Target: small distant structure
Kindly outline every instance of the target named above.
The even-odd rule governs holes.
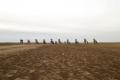
[[[75,44],[78,44],[79,43],[77,39],[75,39]]]
[[[46,40],[44,38],[43,40],[43,44],[46,44]]]
[[[38,44],[39,44],[39,42],[36,38],[35,40],[35,43]]]
[[[97,40],[94,38],[93,41],[94,44],[98,44]]]
[[[52,44],[54,44],[54,42],[52,38],[50,42]]]
[[[55,40],[55,44],[58,44],[57,40],[56,42]]]
[[[30,44],[32,42],[29,40],[27,40],[27,43]]]
[[[70,42],[68,38],[66,43],[69,44],[70,44]]]
[[[84,38],[84,44],[88,44],[88,42],[86,38]]]
[[[58,43],[61,44],[62,43],[60,39],[58,39]]]
[[[22,39],[20,40],[20,44],[23,44],[24,43]]]

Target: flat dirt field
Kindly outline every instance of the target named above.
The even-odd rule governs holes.
[[[35,45],[37,44],[15,45],[0,45],[0,80],[120,80],[120,44],[114,43],[109,44],[105,43],[107,44],[95,44],[97,45],[91,44],[86,45],[84,44],[57,44],[53,45],[49,44],[44,44],[46,45],[41,44]]]

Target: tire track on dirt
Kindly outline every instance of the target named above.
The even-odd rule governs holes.
[[[6,46],[2,47],[0,47],[0,55],[6,55],[12,53],[14,53],[20,51],[25,51],[31,49],[37,49],[35,48],[40,47],[44,45],[36,45],[32,44],[34,45],[20,45],[8,46],[4,47]]]
[[[12,46],[14,45],[10,46],[5,46],[7,47],[3,46],[5,47],[0,47],[0,60],[1,62],[14,56],[14,55],[18,55],[30,50],[34,50],[40,47],[45,46],[43,45],[37,45],[33,44],[31,45],[16,45]],[[1,49],[2,49],[2,50],[1,51]]]

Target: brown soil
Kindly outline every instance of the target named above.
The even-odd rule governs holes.
[[[97,44],[95,45],[91,44],[87,45],[81,44],[68,44],[44,45],[37,45],[31,44],[33,45],[17,45],[7,46],[7,45],[3,47],[2,45],[0,48],[0,80],[120,80],[120,44]]]

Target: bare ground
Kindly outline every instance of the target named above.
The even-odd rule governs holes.
[[[20,45],[4,46],[0,46],[0,80],[120,80],[120,44],[99,44],[95,45],[91,44],[87,45],[79,44],[80,45],[71,44],[69,45],[63,44],[61,45]]]

